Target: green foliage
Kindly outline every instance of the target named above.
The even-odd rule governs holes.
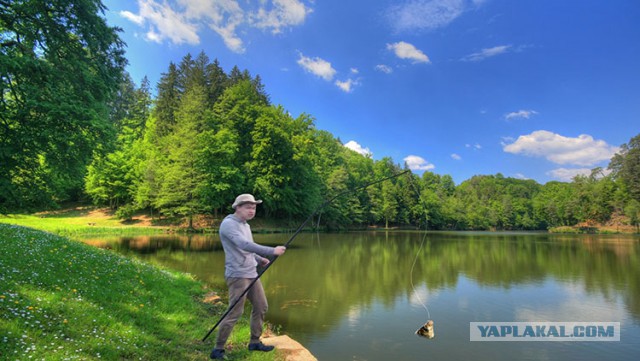
[[[106,204],[115,209],[122,205],[130,203],[134,200],[136,191],[135,186],[136,180],[140,178],[141,170],[138,165],[143,161],[144,156],[141,146],[145,123],[149,115],[149,110],[151,102],[147,80],[143,80],[140,88],[136,89],[135,84],[126,73],[120,85],[120,90],[112,109],[112,120],[117,126],[119,133],[113,149],[109,154],[104,154],[96,152],[92,161],[87,168],[87,174],[85,178],[85,190],[95,204]]]
[[[204,142],[211,127],[212,121],[212,111],[205,106],[206,98],[205,89],[201,86],[195,86],[186,92],[181,103],[175,114],[176,118],[175,132],[166,137],[167,162],[162,168],[162,181],[155,204],[164,214],[185,216],[191,219],[196,214],[204,212],[207,208],[201,198],[206,184],[206,174],[203,168],[202,151],[206,146]]]
[[[0,115],[3,125],[0,129],[0,210],[36,207],[76,197],[87,165],[94,150],[99,150],[105,141],[113,138],[113,129],[109,119],[107,103],[115,92],[126,61],[123,56],[123,44],[117,34],[118,29],[108,27],[102,15],[104,7],[100,1],[88,0],[55,0],[51,1],[15,0],[0,2],[0,111]]]
[[[630,224],[636,227],[636,232],[640,234],[640,202],[639,202],[634,199],[630,201],[628,205],[625,207],[624,212],[629,218],[630,222]]]
[[[608,168],[612,171],[612,177],[622,183],[630,197],[635,200],[640,202],[640,133],[630,140],[628,144],[623,144],[619,153],[613,156]]]

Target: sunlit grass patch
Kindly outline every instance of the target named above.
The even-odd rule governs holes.
[[[22,227],[0,224],[0,352],[0,356],[15,360],[41,359],[54,360],[135,360],[184,360],[207,359],[213,340],[204,344],[200,340],[222,310],[215,309],[216,313],[196,300],[203,298],[204,291],[201,284],[185,274],[167,271],[108,251],[95,248],[54,235]],[[252,352],[250,359],[273,359],[273,355],[257,355]],[[239,350],[234,358],[244,354],[243,345],[237,345]]]
[[[55,214],[46,215],[46,216],[34,214],[27,215],[23,214],[0,215],[0,223],[19,225],[49,232],[68,237],[91,234],[92,235],[129,235],[165,233],[170,227],[146,227],[142,226],[126,225],[120,220],[115,217],[92,217],[84,213],[75,213]]]

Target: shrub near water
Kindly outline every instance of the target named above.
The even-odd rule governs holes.
[[[0,343],[0,359],[93,360],[181,360],[206,359],[211,345],[199,342],[215,317],[194,298],[203,296],[202,285],[184,274],[172,273],[104,250],[98,249],[54,235],[21,227],[0,224]],[[268,355],[260,355],[259,360]]]

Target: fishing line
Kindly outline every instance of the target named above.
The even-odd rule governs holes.
[[[431,339],[435,336],[433,322],[431,319],[429,309],[426,303],[422,299],[420,295],[413,282],[413,275],[414,269],[420,254],[425,244],[428,233],[428,209],[424,203],[423,208],[425,212],[425,227],[424,234],[421,241],[420,246],[417,252],[410,270],[410,281],[413,292],[421,304],[427,312],[427,319],[428,321],[415,332],[417,335],[429,338]],[[419,202],[421,201],[420,192],[413,181],[413,177],[410,173],[409,178],[412,185],[417,194]]]
[[[302,224],[297,229],[287,242],[283,246],[288,247],[306,225],[317,213],[336,199],[346,194],[355,192],[360,190],[393,178],[399,177],[399,176],[410,172],[410,170],[406,170],[404,171],[384,178],[378,179],[354,189],[350,189],[339,193],[323,203],[312,212]],[[251,288],[258,280],[275,262],[280,257],[274,256],[273,260],[258,272],[257,278],[256,276],[242,293],[231,305],[212,328],[209,331],[202,340],[204,342],[240,301],[247,294]]]
[[[424,245],[427,237],[427,230],[425,230],[424,233],[420,246],[417,252],[412,265],[410,273],[410,281],[414,294],[417,298],[422,306],[423,306],[427,313],[427,319],[430,319],[430,312],[427,305],[426,304],[422,299],[413,282],[413,272],[419,256]]]

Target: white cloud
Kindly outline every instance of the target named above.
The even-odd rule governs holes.
[[[365,148],[355,141],[352,140],[343,145],[346,147],[360,154],[368,157],[373,155],[369,148]]]
[[[269,3],[263,1],[263,5],[253,16],[254,20],[252,22],[253,25],[259,28],[266,29],[271,29],[274,34],[280,33],[284,27],[299,25],[303,23],[307,15],[313,11],[310,8],[306,7],[305,4],[297,0],[272,0],[273,5],[271,10],[267,10],[265,5]]]
[[[335,85],[339,87],[342,90],[348,93],[349,93],[353,90],[353,86],[357,85],[359,84],[358,80],[350,79],[345,80],[347,81],[343,81],[337,80],[335,81]]]
[[[194,45],[199,43],[200,39],[197,33],[198,26],[187,17],[185,13],[175,11],[168,3],[164,2],[161,4],[153,0],[138,0],[139,10],[139,14],[134,14],[130,12],[120,12],[121,16],[139,25],[148,24],[148,29],[145,36],[147,40],[161,43],[163,40],[168,40],[175,44],[181,44],[186,43]]]
[[[516,173],[514,176],[515,178],[525,180],[527,180],[530,179],[521,173]]]
[[[587,168],[577,168],[571,169],[563,168],[559,168],[548,172],[546,174],[552,177],[561,181],[568,182],[572,181],[575,176],[579,175],[583,175],[587,176],[591,174],[591,169]]]
[[[359,70],[356,68],[351,68],[350,71],[352,74],[359,74]]]
[[[398,32],[404,31],[423,30],[431,30],[446,26],[461,15],[467,9],[474,4],[464,0],[410,0],[398,5],[391,6],[386,12],[387,17],[393,29]]]
[[[575,138],[566,137],[544,130],[539,130],[527,135],[519,136],[517,140],[510,144],[503,144],[503,151],[515,154],[521,154],[534,157],[542,157],[556,164],[571,164],[579,166],[592,166],[602,161],[609,160],[620,148],[609,145],[603,140],[595,140],[592,136],[583,134]]]
[[[122,11],[118,13],[126,19],[131,21],[140,26],[144,25],[145,18],[142,16],[134,14],[129,11]]]
[[[455,160],[460,160],[462,159],[461,156],[455,153],[453,153],[452,155],[451,153],[451,158]]]
[[[520,110],[516,112],[512,112],[505,115],[505,119],[508,120],[521,118],[528,119],[533,115],[538,114],[536,111],[532,110]]]
[[[461,60],[466,61],[480,61],[485,59],[491,57],[502,54],[508,52],[512,45],[502,45],[500,46],[496,46],[491,48],[487,48],[483,49],[479,52],[473,53],[462,58]]]
[[[128,11],[121,11],[120,15],[141,27],[145,27],[147,40],[160,43],[167,41],[177,45],[185,43],[196,45],[200,43],[199,32],[209,27],[220,36],[228,48],[237,53],[245,52],[244,43],[237,32],[243,27],[254,27],[262,29],[271,29],[273,33],[280,33],[283,28],[301,25],[312,10],[298,0],[261,0],[257,6],[251,2],[240,2],[236,0],[178,0],[174,2],[155,0],[138,0],[139,14]]]
[[[430,63],[428,56],[411,44],[402,41],[395,43],[391,44],[387,44],[387,49],[393,51],[398,58],[404,59],[408,59],[413,60],[414,63]]]
[[[210,28],[216,32],[220,36],[227,47],[232,51],[236,53],[244,53],[245,50],[242,39],[236,35],[236,28],[239,23],[234,21],[228,21],[225,26],[220,26],[212,24],[211,23]]]
[[[379,64],[375,66],[375,69],[384,73],[389,74],[393,72],[393,69],[390,67],[386,65],[382,64]]]
[[[406,157],[405,156],[404,160],[408,167],[412,170],[430,170],[435,168],[436,167],[432,164],[428,162],[423,158],[419,156],[414,155],[410,155]]]
[[[336,70],[332,67],[331,63],[325,60],[318,57],[313,58],[307,57],[300,53],[300,57],[297,62],[303,69],[328,81],[332,80],[335,74],[336,74]]]
[[[469,144],[465,144],[465,147],[468,148],[473,148],[474,150],[478,150],[482,149],[482,146],[479,144],[477,143],[473,145]]]

